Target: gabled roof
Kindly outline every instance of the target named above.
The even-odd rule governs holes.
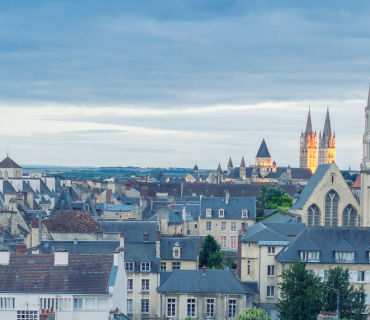
[[[54,207],[53,208],[49,214],[49,218],[51,218],[55,215],[57,211],[73,211],[72,205],[71,204],[72,200],[68,191],[66,188],[62,188],[62,190],[58,198],[55,203]]]
[[[305,242],[305,244],[299,249],[302,251],[320,251],[320,249],[310,238],[309,240]]]
[[[6,168],[12,168],[14,169],[19,168],[23,168],[16,163],[8,156],[4,159],[4,160],[0,162],[0,167],[1,169]]]
[[[352,252],[356,250],[345,240],[341,240],[334,248],[333,250],[339,252]]]
[[[356,180],[351,187],[354,188],[361,188],[361,174],[359,174]]]
[[[246,167],[244,158],[243,156],[241,162],[240,167],[242,168]]]
[[[317,167],[317,168],[315,172],[310,179],[300,195],[299,199],[295,202],[291,209],[292,210],[294,210],[301,209],[306,203],[315,189],[326,173],[329,169],[332,164],[322,164]]]
[[[180,256],[180,260],[197,260],[199,247],[199,242],[197,237],[174,238],[170,237],[162,237],[160,241],[160,251],[161,259],[166,260],[174,260],[172,253],[173,247],[177,242],[181,249]]]
[[[266,144],[265,140],[264,138],[260,146],[260,147],[256,156],[256,158],[271,158],[271,157]]]
[[[222,173],[222,171],[220,163],[219,164],[216,172],[221,173]]]
[[[292,222],[292,220],[293,218],[287,215],[284,215],[278,212],[276,212],[276,213],[262,220],[261,222],[266,223],[283,223]]]
[[[297,236],[300,232],[306,228],[306,224],[304,223],[270,223],[262,220],[262,224],[274,231],[279,233],[280,234],[288,237],[292,237]]]
[[[266,227],[253,234],[249,235],[248,234],[248,228],[247,230],[247,234],[243,237],[242,238],[242,242],[253,242],[268,241],[272,241],[277,242],[275,241],[283,242],[287,242],[291,241],[291,239],[276,232]]]
[[[203,269],[199,269],[197,270],[175,270],[168,278],[157,290],[159,292],[186,293],[220,293],[245,294],[247,293],[240,283],[233,277],[230,271],[222,270],[206,270],[206,275],[203,275]]]

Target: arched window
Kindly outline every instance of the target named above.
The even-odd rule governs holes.
[[[332,190],[327,193],[327,194],[325,198],[325,226],[338,226],[338,207],[339,197],[337,193],[333,190]]]
[[[308,209],[307,216],[308,214],[307,225],[308,226],[320,226],[320,210],[316,204],[312,204]]]
[[[357,211],[350,203],[343,211],[343,217],[342,215],[343,224],[342,224],[343,226],[356,227],[357,225],[357,218],[358,216]]]

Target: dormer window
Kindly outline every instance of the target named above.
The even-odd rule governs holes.
[[[206,217],[212,217],[212,209],[206,209]]]
[[[134,271],[134,263],[132,262],[127,262],[126,261],[125,266],[126,271]]]
[[[248,218],[248,210],[244,209],[242,211],[242,218]]]
[[[301,254],[301,259],[302,261],[313,262],[318,262],[320,259],[320,252],[318,251],[301,251],[300,256]]]
[[[225,217],[225,210],[223,209],[219,209],[219,217],[221,218]]]
[[[150,271],[150,262],[141,262],[141,271]]]
[[[335,252],[335,256],[336,262],[354,262],[355,257],[355,253],[353,252]]]
[[[173,258],[178,259],[180,258],[181,254],[181,248],[178,242],[176,242],[173,247],[172,252],[172,254]]]

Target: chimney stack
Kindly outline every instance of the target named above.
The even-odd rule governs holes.
[[[156,230],[156,258],[159,259],[160,259],[160,230]]]
[[[16,255],[26,254],[27,252],[27,245],[24,243],[20,243],[16,245]]]
[[[124,235],[122,232],[120,235],[120,248],[124,249]]]
[[[10,259],[10,253],[8,249],[0,249],[0,265],[9,265]]]
[[[225,201],[226,204],[229,204],[229,201],[230,195],[228,190],[226,190]]]
[[[121,251],[120,248],[116,248],[118,249],[115,249],[114,253],[113,266],[119,266],[119,255]]]
[[[204,264],[202,270],[202,275],[205,276],[206,276],[206,267]]]
[[[54,253],[54,266],[68,266],[68,250],[63,248],[59,248],[61,249],[56,249]]]
[[[37,245],[36,247],[32,247],[32,248],[31,251],[32,249],[32,254],[39,254],[39,248]]]

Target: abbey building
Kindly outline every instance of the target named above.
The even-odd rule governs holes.
[[[300,168],[306,168],[310,169],[313,174],[316,170],[318,165],[330,163],[335,162],[335,131],[333,135],[332,133],[329,112],[329,108],[327,111],[323,132],[320,131],[318,139],[316,132],[317,131],[313,132],[311,119],[310,110],[309,110],[305,133],[304,131],[301,133],[300,142],[300,149],[299,153],[300,161]]]

